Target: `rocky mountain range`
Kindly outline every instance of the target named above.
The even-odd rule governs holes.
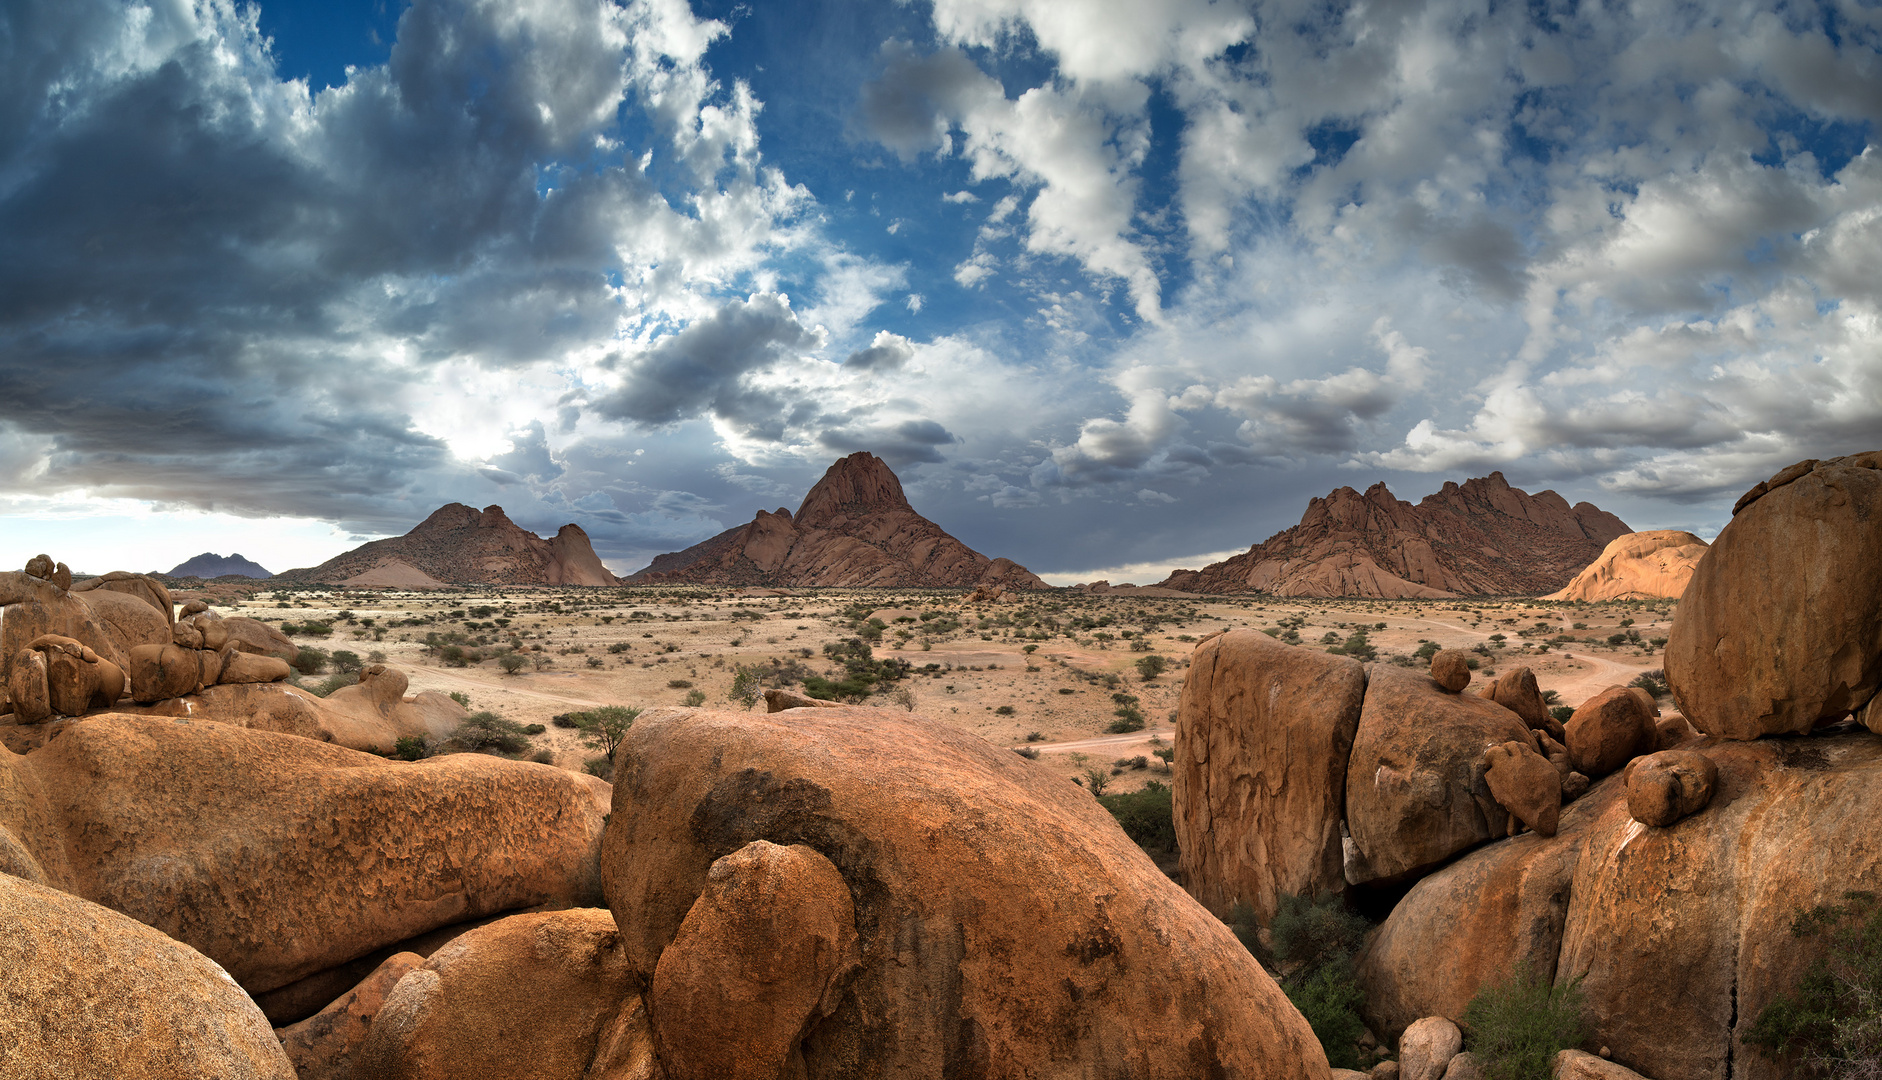
[[[425,588],[464,584],[542,585],[615,585],[621,583],[598,559],[585,532],[576,524],[563,525],[553,538],[544,539],[514,524],[497,504],[480,511],[458,502],[445,505],[404,536],[372,541],[313,568],[295,569],[276,575],[276,580],[295,583],[320,582],[355,587],[392,587]]]
[[[236,553],[226,557],[213,553],[206,552],[182,563],[172,569],[164,576],[176,578],[192,577],[206,580],[226,576],[236,576],[252,578],[268,578],[273,576],[271,572],[254,562]]]
[[[1415,506],[1396,498],[1381,481],[1362,494],[1347,486],[1311,501],[1299,524],[1230,559],[1195,570],[1177,570],[1160,587],[1212,594],[1255,592],[1314,597],[1442,598],[1459,595],[1535,595],[1557,591],[1597,558],[1609,542],[1632,531],[1622,520],[1584,501],[1573,506],[1551,489],[1532,495],[1510,486],[1499,471],[1486,477],[1448,483]]]
[[[658,556],[649,566],[625,579],[631,584],[692,584],[777,587],[992,587],[1034,589],[1047,587],[1035,574],[1005,558],[991,559],[973,550],[912,508],[896,475],[882,459],[860,451],[836,462],[810,491],[794,515],[784,507],[773,512],[759,511],[751,522],[726,531],[682,551]]]

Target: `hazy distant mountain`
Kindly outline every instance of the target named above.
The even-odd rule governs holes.
[[[273,576],[268,570],[239,554],[232,554],[226,557],[206,552],[180,564],[168,572],[167,577],[192,577],[206,580],[224,576],[237,576],[253,578],[267,578]]]
[[[1486,477],[1448,483],[1415,506],[1395,498],[1382,482],[1362,494],[1347,486],[1311,501],[1299,524],[1232,558],[1197,570],[1177,570],[1161,585],[1199,593],[1265,592],[1286,596],[1337,597],[1444,597],[1456,595],[1539,595],[1563,588],[1578,572],[1595,561],[1609,542],[1631,531],[1619,518],[1584,501],[1573,506],[1551,489],[1532,495],[1510,486],[1499,471]]]
[[[554,537],[546,540],[514,524],[497,504],[480,511],[458,502],[443,506],[405,536],[372,541],[315,567],[291,570],[277,576],[281,581],[330,583],[358,587],[435,587],[463,584],[555,585],[615,585],[620,581],[602,565],[585,532],[576,524],[565,524]]]
[[[983,585],[1028,589],[1047,587],[1038,577],[1009,559],[991,559],[973,550],[912,509],[895,474],[884,461],[865,451],[837,460],[807,495],[794,517],[788,509],[757,512],[754,520],[681,551],[657,556],[649,566],[626,579],[630,583],[672,583],[784,587],[971,587]]]

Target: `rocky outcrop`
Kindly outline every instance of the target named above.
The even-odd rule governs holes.
[[[807,971],[830,971],[798,1045],[809,1076],[1126,1075],[1145,1078],[1215,1076],[1328,1078],[1326,1060],[1309,1027],[1229,930],[1169,881],[1086,792],[1028,760],[938,722],[871,709],[845,707],[763,715],[675,709],[644,712],[616,756],[613,812],[602,855],[606,892],[635,981],[655,983],[667,949],[739,938],[737,930],[681,936],[725,857],[758,842],[809,849],[835,869],[852,899],[858,963],[853,973],[811,963],[791,977],[794,1016],[808,997]],[[668,1023],[727,1032],[771,1029],[767,1007],[729,994],[715,1015],[651,1015],[656,1045],[671,1043]],[[776,895],[817,895],[823,888],[807,880]],[[737,971],[740,957],[721,955],[722,970]],[[776,919],[811,917],[774,908]]]
[[[681,552],[662,555],[627,580],[632,583],[773,587],[996,587],[1008,589],[1045,589],[1044,582],[1009,559],[990,559],[973,550],[915,511],[907,500],[898,478],[883,460],[863,451],[837,461],[808,493],[795,515],[781,507],[774,513],[759,511],[752,522],[725,532]]]
[[[111,1077],[115,1080],[172,1080],[177,1077],[215,1077],[230,1080],[297,1080],[293,1069],[258,1008],[210,959],[158,931],[77,897],[0,872],[0,1048],[0,1075],[11,1077]]]
[[[0,857],[25,876],[115,909],[216,959],[251,993],[259,994],[432,929],[481,916],[547,904],[592,903],[598,894],[597,859],[607,785],[547,766],[464,753],[407,764],[284,735],[210,723],[106,713],[68,723],[60,735],[27,756],[0,753]]]
[[[227,556],[206,552],[182,563],[170,570],[165,576],[173,578],[195,578],[205,580],[228,576],[259,579],[273,577],[270,572],[258,564],[245,558],[238,553]]]
[[[1485,779],[1487,751],[1512,740],[1535,749],[1532,733],[1518,716],[1498,704],[1477,696],[1448,692],[1424,674],[1383,665],[1371,668],[1346,780],[1346,821],[1356,852],[1346,869],[1347,880],[1354,884],[1410,878],[1472,847],[1510,832],[1509,813],[1497,802]]]
[[[1882,689],[1882,450],[1828,461],[1805,461],[1786,469],[1748,493],[1694,574],[1683,597],[1665,649],[1664,669],[1679,710],[1697,730],[1737,740],[1810,730],[1820,721],[1862,708]]]
[[[582,529],[574,524],[565,525],[549,541],[519,527],[495,504],[481,511],[454,502],[439,509],[405,536],[373,541],[312,568],[284,571],[275,580],[297,583],[320,582],[350,586],[435,587],[443,584],[532,585],[617,585],[620,581],[603,566]]]
[[[1609,542],[1630,531],[1621,520],[1585,502],[1572,507],[1553,490],[1531,495],[1509,486],[1500,472],[1459,485],[1451,482],[1415,506],[1395,498],[1382,482],[1362,494],[1346,486],[1311,502],[1300,523],[1235,557],[1197,571],[1178,570],[1161,587],[1210,594],[1261,592],[1286,596],[1439,597],[1467,594],[1534,595],[1562,588],[1580,570],[1596,560]]]
[[[1264,926],[1274,917],[1280,894],[1325,895],[1344,890],[1342,831],[1348,768],[1366,686],[1365,668],[1356,660],[1283,644],[1256,630],[1233,630],[1204,641],[1193,654],[1177,712],[1173,769],[1175,827],[1187,891],[1222,918],[1237,901],[1247,903]]]
[[[122,670],[128,670],[130,649],[139,644],[169,642],[171,619],[169,608],[156,609],[155,602],[141,587],[149,580],[137,575],[119,575],[134,580],[135,593],[92,584],[108,579],[93,579],[78,584],[94,586],[90,589],[61,586],[50,560],[40,555],[23,571],[0,573],[0,654],[0,682],[5,682],[13,661],[34,639],[49,635],[76,640]],[[168,604],[168,590],[162,591],[161,602]],[[37,569],[54,576],[43,577],[30,571]],[[157,590],[162,590],[160,583],[148,582]],[[63,579],[70,584],[68,571]]]
[[[426,958],[410,952],[401,952],[387,958],[367,978],[314,1015],[276,1032],[299,1080],[353,1080],[355,1059],[385,1001],[404,975],[422,965]]]
[[[1611,541],[1598,557],[1562,589],[1544,598],[1549,600],[1590,602],[1642,598],[1680,597],[1709,546],[1703,540],[1689,532],[1673,530],[1652,530],[1626,534]]]
[[[356,1058],[352,1080],[452,1080],[475,1077],[526,1077],[532,1080],[610,1080],[650,1074],[630,1070],[649,1061],[643,1037],[638,1047],[617,1028],[623,1020],[637,1027],[638,1000],[612,918],[606,911],[591,908],[511,916],[459,936],[397,982],[376,1016]]]
[[[1565,809],[1554,839],[1530,833],[1475,851],[1418,882],[1369,941],[1358,965],[1371,1028],[1389,1037],[1422,1015],[1458,1016],[1480,986],[1505,976],[1519,960],[1558,983],[1581,978],[1597,1043],[1611,1047],[1613,1061],[1658,1080],[1772,1080],[1785,1073],[1774,1060],[1746,1051],[1737,1041],[1776,995],[1793,989],[1825,943],[1790,934],[1796,911],[1840,899],[1845,890],[1882,879],[1882,851],[1872,841],[1873,823],[1882,811],[1882,740],[1862,731],[1800,740],[1704,741],[1695,746],[1717,765],[1716,790],[1706,810],[1657,829],[1634,820],[1623,776],[1611,776]]]

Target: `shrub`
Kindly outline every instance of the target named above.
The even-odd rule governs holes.
[[[994,710],[996,715],[1007,716],[1015,715],[1016,709],[1011,705],[1003,705],[998,707]]]
[[[605,781],[612,782],[613,765],[611,757],[604,755],[585,759],[584,764],[584,771]]]
[[[554,753],[547,749],[540,749],[529,758],[532,762],[548,765],[554,765]]]
[[[738,702],[748,709],[753,708],[762,694],[762,683],[764,672],[758,666],[740,664],[735,667],[735,673],[728,694],[729,700]]]
[[[524,726],[524,734],[531,736],[539,735],[545,733],[547,729],[542,723],[532,723]]]
[[[702,690],[695,689],[688,691],[683,700],[684,705],[691,707],[696,707],[701,706],[706,702],[707,696]]]
[[[310,675],[317,674],[324,670],[330,658],[324,650],[311,647],[303,647],[298,652],[292,664],[294,668],[304,675]]]
[[[528,658],[518,653],[505,653],[498,661],[499,666],[505,674],[515,675],[530,664]]]
[[[565,729],[579,729],[579,713],[565,713],[553,716],[550,721],[555,727]]]
[[[1824,905],[1797,913],[1790,930],[1797,938],[1828,936],[1829,952],[1809,966],[1794,994],[1782,994],[1764,1008],[1741,1040],[1769,1054],[1789,1054],[1812,1075],[1838,1080],[1875,1080],[1882,1075],[1882,906],[1872,892],[1846,892],[1843,905]]]
[[[430,750],[424,738],[416,736],[401,736],[395,742],[395,748],[392,755],[395,759],[410,761],[420,760],[430,755]]]
[[[669,680],[668,687],[672,689],[691,689],[694,685],[690,680],[677,678]]]
[[[1575,709],[1570,706],[1563,705],[1551,707],[1549,710],[1551,717],[1561,723],[1566,724],[1574,715]]]
[[[308,688],[311,693],[323,698],[328,696],[337,689],[358,683],[355,675],[337,673],[329,676],[317,685]]]
[[[1361,917],[1347,910],[1339,896],[1327,896],[1316,900],[1283,893],[1270,929],[1273,954],[1283,973],[1280,985],[1309,1023],[1335,1068],[1359,1068],[1361,1060],[1356,1042],[1365,1029],[1357,1011],[1363,999],[1354,975],[1353,960],[1369,924]]]
[[[1043,732],[1034,730],[1026,734],[1026,742],[1038,742],[1046,740]]]
[[[1629,683],[1630,686],[1641,688],[1654,698],[1661,698],[1670,695],[1670,689],[1665,681],[1664,670],[1655,670],[1642,673]]]
[[[1084,769],[1083,778],[1087,786],[1094,796],[1102,796],[1109,783],[1110,775],[1101,768],[1093,767]]]
[[[1559,1051],[1576,1047],[1587,1037],[1588,1029],[1584,1016],[1585,1000],[1578,979],[1557,987],[1521,963],[1506,980],[1483,986],[1468,1004],[1462,1019],[1468,1043],[1491,1080],[1549,1080],[1552,1062]]]
[[[521,724],[505,719],[490,711],[481,711],[473,714],[458,726],[451,737],[451,742],[469,751],[492,751],[504,754],[516,754],[529,750],[531,745]]]
[[[1145,715],[1136,705],[1120,705],[1114,712],[1117,718],[1106,727],[1107,732],[1117,734],[1142,730],[1145,726]]]
[[[361,658],[355,653],[348,650],[336,650],[331,655],[331,661],[335,671],[342,673],[356,673],[362,670],[363,664]]]
[[[1152,780],[1141,791],[1112,795],[1100,795],[1098,801],[1118,822],[1128,837],[1151,854],[1174,854],[1177,847],[1173,821],[1172,789],[1161,783]]]
[[[461,691],[454,691],[449,693],[449,698],[462,707],[469,708],[471,702],[467,694]]]
[[[1015,748],[1015,752],[1021,756],[1030,760],[1037,760],[1040,756],[1040,751],[1036,748],[1028,746]]]
[[[1143,681],[1150,681],[1161,675],[1168,669],[1168,659],[1155,653],[1138,658],[1135,662],[1135,667]]]

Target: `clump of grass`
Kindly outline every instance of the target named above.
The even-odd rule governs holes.
[[[1795,993],[1781,995],[1768,1004],[1740,1040],[1771,1055],[1787,1054],[1810,1075],[1836,1080],[1882,1080],[1882,906],[1874,893],[1854,891],[1843,894],[1844,903],[1799,910],[1790,929],[1798,939],[1828,935],[1829,951],[1808,968]]]
[[[1588,1035],[1584,995],[1577,980],[1556,986],[1523,964],[1518,964],[1505,980],[1483,986],[1467,1006],[1462,1019],[1469,1049],[1474,1052],[1490,1080],[1549,1080],[1552,1062],[1559,1051],[1579,1046]]]

